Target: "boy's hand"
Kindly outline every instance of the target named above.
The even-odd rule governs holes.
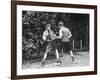
[[[60,39],[60,37],[58,36],[55,37],[58,39]]]
[[[56,36],[54,37],[57,39],[60,37]]]

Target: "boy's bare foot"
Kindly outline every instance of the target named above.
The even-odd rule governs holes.
[[[73,60],[73,64],[76,64],[78,62],[74,61]]]
[[[44,66],[45,65],[45,61],[42,61],[41,64],[41,66]]]
[[[63,63],[59,60],[60,61],[56,61],[56,65],[59,66]]]

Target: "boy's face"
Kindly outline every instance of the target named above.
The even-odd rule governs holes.
[[[60,29],[63,25],[64,24],[62,24],[57,25],[59,26]]]
[[[47,24],[47,30],[50,30],[51,29],[51,25],[49,24]]]

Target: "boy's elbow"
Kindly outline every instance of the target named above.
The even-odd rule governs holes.
[[[71,36],[72,38],[72,33]]]
[[[46,38],[43,38],[43,41],[46,41]]]
[[[62,37],[63,36],[59,36],[60,40]]]

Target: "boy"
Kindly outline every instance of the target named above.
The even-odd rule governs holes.
[[[59,28],[60,28],[59,33],[58,39],[59,37],[61,39],[61,43],[62,53],[63,55],[63,51],[66,47],[67,49],[70,53],[73,63],[76,63],[74,59],[74,57],[71,47],[70,43],[70,39],[72,36],[72,35],[69,29],[65,27],[62,21],[61,20],[58,24]]]
[[[47,42],[47,44],[46,51],[42,60],[42,65],[40,66],[44,66],[45,64],[45,60],[47,57],[48,51],[49,53],[52,48],[55,52],[57,60],[56,62],[59,64],[61,64],[61,61],[59,59],[59,54],[57,49],[56,40],[55,42],[56,36],[52,30],[51,31],[51,26],[52,25],[48,24],[46,25],[46,29],[43,33],[43,38],[42,36],[43,40],[43,41]]]

